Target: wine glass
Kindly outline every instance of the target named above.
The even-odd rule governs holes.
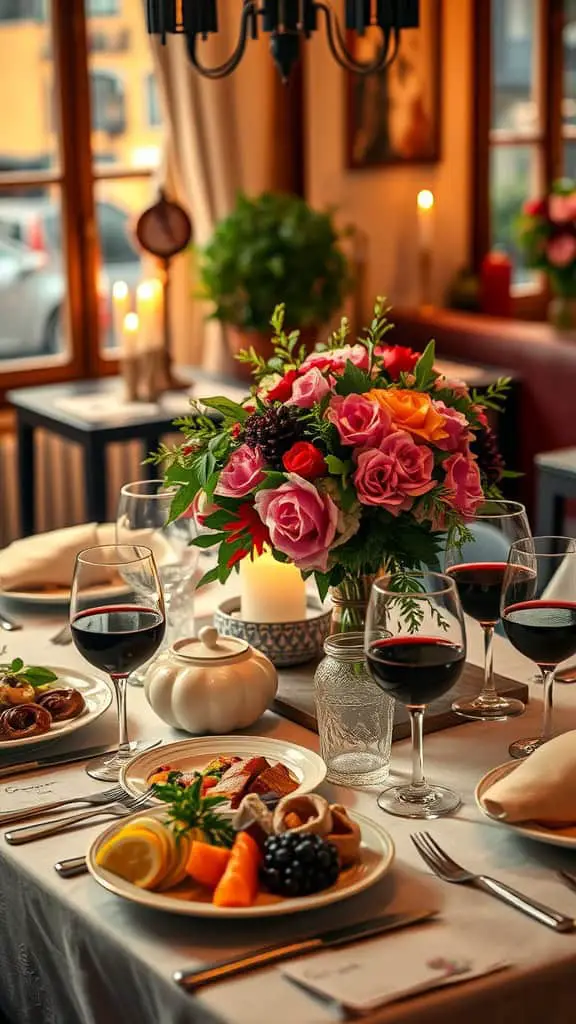
[[[118,753],[92,761],[86,772],[95,779],[117,782],[122,765],[142,747],[139,743],[129,743],[126,712],[126,685],[129,674],[143,664],[157,651],[165,633],[165,616],[163,596],[155,560],[149,548],[133,545],[107,545],[86,548],[77,555],[71,592],[70,613],[71,632],[75,646],[89,663],[110,676],[116,694],[119,730]],[[103,566],[109,570],[111,584],[118,583],[129,587],[133,600],[129,603],[93,606],[93,592],[95,573],[101,575]]]
[[[515,541],[530,538],[531,533],[525,507],[520,503],[504,500],[491,500],[484,503],[466,524],[475,539],[458,546],[454,544],[448,546],[445,555],[445,571],[456,583],[464,612],[481,624],[484,636],[484,683],[481,691],[475,698],[463,697],[453,702],[452,710],[463,717],[485,721],[501,721],[523,714],[526,705],[520,700],[500,695],[495,686],[493,667],[493,644],[495,627],[500,617],[500,600],[510,547]]]
[[[509,640],[516,649],[538,665],[544,686],[544,710],[540,737],[520,739],[511,744],[509,752],[514,759],[526,757],[552,737],[552,702],[554,674],[559,664],[576,653],[576,540],[566,537],[537,537],[516,542],[511,546],[502,592],[501,610],[503,627]]]
[[[128,483],[121,488],[116,521],[116,540],[118,544],[144,544],[151,548],[155,556],[164,593],[167,624],[165,640],[169,642],[178,638],[173,635],[179,624],[170,615],[176,610],[178,593],[185,589],[185,609],[188,616],[192,614],[193,596],[186,588],[186,584],[193,581],[198,562],[199,550],[190,544],[197,534],[197,528],[193,515],[184,515],[171,521],[171,506],[178,489],[167,485],[161,480],[147,480]],[[131,682],[138,682],[137,675],[132,677]]]
[[[455,810],[461,803],[459,795],[446,788],[430,785],[425,779],[423,767],[423,721],[426,705],[448,692],[458,679],[464,666],[466,654],[466,639],[463,614],[455,582],[449,577],[438,572],[414,572],[379,578],[373,585],[368,608],[365,635],[365,649],[368,668],[378,686],[406,706],[410,714],[413,753],[411,783],[386,789],[378,797],[379,806],[390,813],[409,818],[437,818]]]

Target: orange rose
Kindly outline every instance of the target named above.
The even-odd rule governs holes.
[[[393,428],[407,431],[412,435],[430,442],[434,442],[445,438],[449,435],[444,428],[445,422],[443,416],[434,409],[431,399],[428,394],[406,389],[393,389],[385,390],[375,389],[363,396],[375,402],[388,413],[392,421]]]

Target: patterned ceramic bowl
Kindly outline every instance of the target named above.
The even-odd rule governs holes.
[[[214,624],[220,634],[241,638],[263,653],[278,667],[285,667],[302,664],[322,656],[324,640],[329,635],[331,616],[331,610],[322,605],[319,600],[308,597],[307,616],[305,620],[282,623],[258,623],[243,621],[240,617],[240,597],[234,597],[220,603],[214,615]]]

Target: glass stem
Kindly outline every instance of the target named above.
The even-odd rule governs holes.
[[[424,773],[423,746],[423,723],[425,707],[417,707],[415,708],[409,708],[411,729],[412,749],[412,770],[411,791],[422,794],[426,792],[428,788]]]
[[[541,734],[541,740],[545,742],[552,738],[553,697],[553,688],[555,669],[550,669],[546,670],[542,667],[542,680],[544,687],[544,707]]]
[[[493,666],[493,655],[494,625],[490,624],[486,624],[482,626],[484,637],[484,681],[481,698],[488,701],[496,699],[496,693]]]
[[[131,753],[128,735],[126,699],[127,683],[127,676],[111,676],[115,690],[117,705],[119,731],[118,750],[120,755],[125,755]]]

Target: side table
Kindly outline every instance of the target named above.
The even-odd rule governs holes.
[[[15,410],[18,442],[18,466],[21,507],[21,529],[23,537],[35,532],[35,429],[41,428],[81,445],[85,462],[83,467],[86,508],[88,519],[102,523],[107,514],[106,448],[111,443],[137,439],[141,441],[146,452],[157,449],[163,435],[174,431],[172,420],[188,411],[186,393],[170,393],[163,396],[156,405],[143,405],[141,409],[135,403],[121,408],[122,383],[118,377],[96,380],[26,388],[9,391],[6,397]],[[155,466],[145,465],[142,472],[152,478],[158,474]]]
[[[563,524],[566,500],[576,499],[576,446],[550,452],[538,454],[535,459],[537,475],[537,502],[536,533],[542,536],[553,536],[562,535],[564,530]]]

